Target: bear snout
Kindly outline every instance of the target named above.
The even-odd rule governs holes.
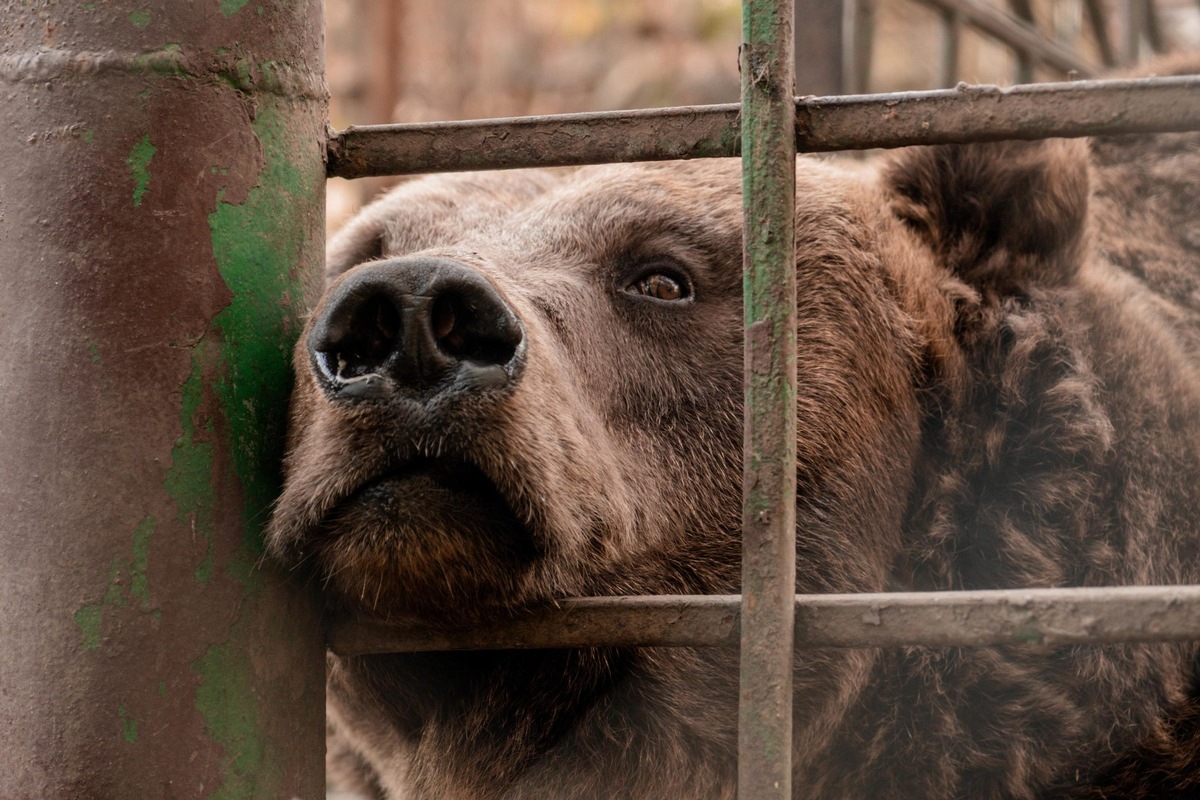
[[[314,319],[307,341],[310,366],[320,386],[330,400],[351,403],[386,399],[399,394],[428,405],[445,399],[468,397],[509,386],[517,381],[523,363],[525,336],[521,322],[509,304],[483,275],[463,263],[443,258],[407,257],[366,264],[347,273],[335,286]]]

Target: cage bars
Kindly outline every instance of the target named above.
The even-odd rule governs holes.
[[[1029,646],[1200,640],[1200,586],[1152,586],[1148,587],[1082,588],[806,595],[795,595],[795,646],[851,648],[914,645],[945,647]],[[526,614],[505,622],[455,630],[428,627],[417,621],[409,623],[346,620],[332,626],[329,647],[338,655],[353,656],[372,653],[509,648],[666,646],[670,647],[737,646],[741,637],[740,596],[708,596],[597,597],[566,600],[551,609]]]
[[[1086,136],[1188,130],[1200,127],[1200,76],[1082,81],[998,87],[961,85],[954,89],[857,96],[803,97],[795,99],[795,134],[797,151],[815,152],[991,140]],[[328,144],[329,176],[348,178],[437,172],[736,156],[740,154],[739,104],[448,122],[352,127],[333,135]]]
[[[744,274],[743,293],[745,330],[742,567],[738,781],[739,797],[756,800],[791,798],[793,628],[795,580],[796,406],[795,155],[794,8],[792,0],[747,0],[743,4],[743,43],[740,54]]]
[[[329,175],[341,177],[743,155],[746,214],[746,429],[743,596],[651,596],[572,599],[485,629],[435,630],[420,625],[341,620],[331,626],[329,647],[342,655],[433,650],[594,646],[740,646],[742,691],[739,725],[739,795],[747,800],[791,797],[791,664],[793,647],[966,646],[1020,646],[1189,640],[1200,638],[1200,587],[1133,587],[797,596],[794,592],[794,260],[792,235],[793,153],[942,143],[1178,131],[1200,129],[1200,76],[1012,86],[961,86],[953,90],[857,96],[793,98],[792,1],[756,0],[744,4],[743,104],[355,128],[335,134],[328,143]],[[967,0],[921,0],[941,10],[952,35],[943,57],[945,77],[954,74],[958,25],[969,25],[1056,69],[1087,75],[1091,67],[1026,26]],[[1088,4],[1092,25],[1105,34],[1097,4]],[[1102,60],[1111,60],[1106,36],[1098,35]]]

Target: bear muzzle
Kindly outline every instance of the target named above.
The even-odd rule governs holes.
[[[472,267],[448,259],[417,256],[367,263],[349,272],[334,287],[311,325],[307,343],[311,369],[319,385],[330,401],[353,403],[403,396],[427,405],[457,398],[466,398],[510,387],[519,377],[525,354],[525,334],[519,318],[493,285]]]

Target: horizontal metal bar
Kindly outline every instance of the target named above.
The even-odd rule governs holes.
[[[796,99],[797,149],[810,152],[895,147],[919,144],[1193,130],[1200,129],[1200,75],[1022,85],[1008,88],[962,85],[950,90]],[[355,127],[333,134],[328,144],[328,175],[345,178],[452,171],[555,166],[733,156],[740,155],[738,104],[468,121]]]
[[[1041,62],[1065,74],[1074,73],[1080,77],[1089,77],[1097,71],[1096,66],[1081,59],[1060,43],[1042,34],[1030,25],[1006,14],[999,10],[971,0],[917,0],[926,5],[942,11],[958,12],[964,23],[987,35],[1000,41],[1017,51]]]
[[[849,648],[918,645],[949,647],[1175,641],[1200,639],[1200,586],[1155,586],[796,596],[795,646]],[[563,601],[556,606],[479,628],[455,629],[371,621],[343,621],[332,624],[328,644],[338,655],[445,650],[522,649],[592,646],[738,646],[740,631],[740,595],[712,596],[657,596],[583,598]]]
[[[426,123],[353,127],[333,134],[328,145],[328,175],[346,178],[452,171],[536,167],[732,156],[740,153],[739,103],[718,105]]]

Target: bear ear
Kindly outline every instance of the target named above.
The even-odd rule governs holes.
[[[1005,142],[908,148],[893,157],[884,172],[885,181],[893,196],[893,211],[924,238],[947,269],[988,297],[1023,294],[1033,287],[1063,285],[1073,278],[1082,259],[1088,200],[1088,149],[1082,140],[1049,140],[1034,142]]]
[[[349,223],[330,241],[326,252],[325,281],[326,287],[342,274],[357,265],[382,258],[384,254],[384,239],[386,232],[386,221],[382,214],[362,214]]]

